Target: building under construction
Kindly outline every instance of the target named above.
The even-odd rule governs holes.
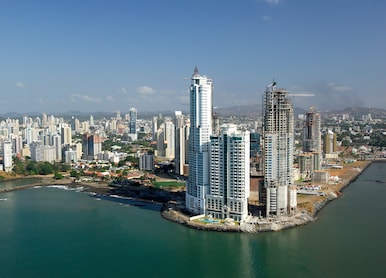
[[[274,82],[267,86],[264,96],[263,103],[264,121],[263,132],[264,154],[264,187],[266,191],[265,201],[266,205],[266,213],[267,217],[271,216],[286,215],[294,213],[297,205],[296,188],[293,179],[293,160],[294,138],[294,118],[293,107],[287,91],[280,89],[276,89],[276,83]]]

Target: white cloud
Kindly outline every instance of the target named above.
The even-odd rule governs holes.
[[[24,83],[20,81],[16,82],[16,87],[21,88],[25,88],[26,87]]]
[[[279,0],[263,0],[268,4],[274,6],[274,5],[278,5],[279,4]]]
[[[140,86],[142,87],[138,87],[136,90],[139,94],[146,95],[153,94],[155,92],[154,89],[148,86]]]
[[[109,95],[107,97],[106,95],[106,100],[109,101],[113,101],[113,97]]]
[[[127,93],[127,89],[123,87],[117,90],[119,93],[126,94]]]
[[[333,82],[331,82],[327,84],[327,87],[331,88],[333,91],[340,92],[346,92],[351,90],[350,87],[349,87],[345,85],[338,85]]]
[[[271,16],[265,15],[261,18],[265,21],[269,21],[273,18]]]
[[[94,103],[98,103],[100,102],[100,98],[96,97],[89,96],[87,95],[74,94],[70,96],[70,100],[73,102],[84,101],[82,102]]]

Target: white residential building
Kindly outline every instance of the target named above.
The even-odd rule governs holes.
[[[165,128],[165,142],[166,140],[165,156],[166,158],[171,160],[174,159],[175,155],[175,127],[173,122],[171,121],[166,121],[164,126]]]
[[[7,140],[3,142],[3,170],[6,172],[11,172],[12,170],[12,141]]]
[[[206,215],[211,215],[216,218],[232,218],[237,221],[244,221],[248,215],[248,201],[250,190],[250,162],[249,158],[250,150],[250,136],[249,131],[242,132],[237,130],[237,126],[232,124],[221,126],[220,135],[211,135],[210,154],[210,182],[209,193],[206,197]]]
[[[212,84],[212,80],[207,78],[206,76],[200,75],[196,67],[191,79],[190,94],[190,129],[189,152],[189,178],[187,183],[186,198],[186,206],[189,211],[198,214],[205,214],[205,197],[209,192],[209,158],[210,136],[212,132],[212,92],[213,88]]]

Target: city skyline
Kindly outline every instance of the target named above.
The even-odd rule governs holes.
[[[235,105],[260,104],[267,80],[276,79],[292,93],[314,93],[315,97],[300,97],[293,99],[294,107],[307,108],[313,104],[317,110],[343,108],[350,106],[367,106],[383,108],[386,101],[383,66],[386,62],[385,47],[386,3],[382,1],[353,1],[343,0],[329,1],[249,0],[236,2],[230,1],[197,1],[193,3],[180,1],[115,1],[68,1],[64,2],[36,1],[4,1],[0,13],[0,26],[3,35],[0,39],[0,52],[2,64],[0,71],[1,112],[65,112],[74,110],[88,112],[127,111],[127,107],[135,107],[140,111],[188,110],[189,98],[188,85],[191,69],[195,66],[216,80],[212,103],[218,107],[229,107]]]

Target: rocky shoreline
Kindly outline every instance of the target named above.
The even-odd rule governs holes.
[[[252,217],[246,220],[245,222],[238,225],[231,225],[228,223],[206,223],[194,220],[185,213],[183,209],[174,204],[164,204],[161,211],[162,218],[181,224],[190,228],[207,231],[230,232],[242,232],[253,233],[278,231],[305,225],[316,220],[317,219],[317,215],[327,204],[336,199],[341,195],[343,190],[358,178],[372,163],[372,161],[367,161],[363,166],[357,169],[357,171],[348,178],[343,180],[336,192],[331,191],[327,193],[322,200],[313,204],[313,212],[311,213],[305,210],[301,210],[292,216],[283,216],[272,218],[262,218]]]

